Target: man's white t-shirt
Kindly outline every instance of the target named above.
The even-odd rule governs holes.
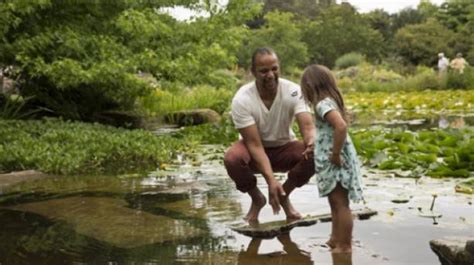
[[[255,82],[248,83],[240,88],[232,100],[231,113],[234,124],[237,129],[245,128],[252,125],[256,124],[258,130],[264,147],[272,147],[281,146],[296,138],[291,126],[296,114],[303,112],[310,112],[309,108],[306,104],[302,95],[300,87],[296,84],[286,79],[279,78],[277,94],[273,103],[270,109],[265,106],[258,92]]]

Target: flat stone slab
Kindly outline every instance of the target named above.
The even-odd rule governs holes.
[[[231,227],[231,229],[237,232],[250,237],[257,238],[272,238],[277,236],[288,232],[295,227],[302,226],[310,226],[315,224],[318,222],[329,222],[332,218],[330,213],[324,214],[304,217],[304,218],[290,222],[289,223],[285,220],[268,222],[255,225],[247,225],[235,227]],[[370,209],[366,208],[352,211],[352,215],[360,220],[364,220],[369,218],[372,216],[377,214],[377,212]]]
[[[4,174],[0,174],[0,191],[1,193],[2,189],[12,185],[26,181],[29,181],[50,177],[51,175],[46,174],[39,171],[33,170],[24,170],[26,171],[22,171],[12,172]]]
[[[157,191],[157,193],[168,194],[180,194],[195,193],[208,192],[210,188],[204,183],[198,181],[194,181],[192,182],[188,182],[178,183],[175,185],[164,189],[159,191]]]
[[[182,220],[176,220],[166,216],[156,215],[146,212],[129,208],[124,200],[112,198],[82,197],[70,197],[68,198],[23,204],[12,207],[8,207],[7,209],[37,213],[50,219],[64,221],[72,225],[76,232],[83,235],[88,236],[121,248],[133,248],[153,244],[195,237],[204,234],[202,230],[193,226],[187,222]]]
[[[469,237],[448,237],[441,239],[431,240],[430,245],[431,249],[437,254],[440,261],[442,265],[470,265],[474,264],[474,235]]]

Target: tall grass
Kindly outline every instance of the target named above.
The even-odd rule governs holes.
[[[210,86],[198,86],[193,88],[180,91],[172,92],[165,90],[157,89],[150,95],[142,99],[143,106],[148,113],[153,116],[161,116],[168,113],[176,111],[188,109],[209,108],[221,114],[225,112],[230,105],[231,99],[235,91],[231,90],[217,89]]]

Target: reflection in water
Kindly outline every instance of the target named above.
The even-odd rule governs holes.
[[[278,241],[283,245],[284,252],[280,252],[263,254],[258,254],[258,250],[263,239],[253,238],[249,244],[246,250],[239,253],[238,260],[238,265],[267,264],[280,264],[297,265],[313,264],[310,253],[299,249],[297,245],[291,240],[289,232],[277,237]]]
[[[352,253],[331,253],[333,262],[333,265],[352,265]]]
[[[311,258],[311,253],[300,249],[296,243],[291,240],[289,232],[276,237],[283,246],[283,251],[264,254],[259,254],[259,249],[263,239],[253,238],[246,249],[241,251],[238,256],[238,265],[264,265],[268,264],[303,265],[311,265],[315,264]],[[352,253],[332,253],[332,257],[333,265],[352,265]]]
[[[459,129],[474,125],[474,115],[470,114],[471,115],[437,115],[433,116],[416,118],[410,117],[396,119],[392,116],[386,117],[374,117],[372,116],[355,118],[352,122],[355,127],[365,127],[373,125],[381,125],[387,128],[397,128],[402,127],[406,128],[410,130],[418,130],[434,128],[446,129],[451,128],[455,128]]]

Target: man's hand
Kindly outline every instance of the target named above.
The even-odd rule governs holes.
[[[280,196],[286,196],[286,194],[281,183],[276,180],[272,180],[268,185],[269,198],[269,202],[273,210],[273,214],[278,214],[280,210]]]
[[[305,160],[307,160],[311,157],[314,152],[314,143],[312,142],[310,143],[305,145],[305,149],[302,154]]]

